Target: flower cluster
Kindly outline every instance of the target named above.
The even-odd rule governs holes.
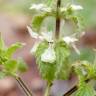
[[[32,31],[32,30],[28,25],[27,27],[29,32],[32,38],[37,39],[39,39],[37,43],[36,41],[35,43],[32,49],[31,48],[31,53],[33,53],[34,54],[38,48],[38,47],[42,41],[46,40],[49,44],[48,48],[44,50],[44,52],[45,53],[41,54],[41,61],[46,62],[52,63],[55,62],[56,58],[56,56],[54,48],[54,41],[52,32],[43,32],[40,34],[37,33]],[[63,41],[69,46],[71,45],[73,48],[77,53],[78,54],[80,54],[79,50],[76,48],[78,47],[76,47],[74,42],[78,41],[78,39],[74,38],[70,36],[71,37],[67,36],[65,37],[63,37],[62,40]]]

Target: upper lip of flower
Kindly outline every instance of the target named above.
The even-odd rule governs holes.
[[[52,63],[56,60],[56,56],[55,53],[54,48],[51,48],[50,45],[47,49],[46,48],[44,52],[41,56],[41,60],[44,62],[47,62]]]
[[[37,34],[37,33],[32,31],[32,29],[28,26],[27,26],[29,33],[30,34],[32,38],[39,39],[42,41],[42,40],[46,40],[48,42],[55,42],[53,41],[52,32],[42,32],[41,35]],[[79,55],[80,53],[79,51],[74,44],[74,42],[78,41],[79,40],[71,36],[65,36],[67,37],[63,37],[63,41],[67,44],[70,45],[71,44],[74,49]],[[74,45],[72,45],[72,44],[73,44]]]
[[[78,39],[68,36],[67,36],[62,39],[68,44],[72,43],[76,41],[78,41]]]
[[[39,11],[43,11],[50,12],[51,10],[51,8],[43,4],[31,4],[33,5],[29,8],[32,9]]]
[[[45,40],[49,42],[53,42],[52,32],[42,32],[40,36],[38,33],[32,31],[32,30],[28,25],[27,27],[28,31],[31,37],[36,39]]]
[[[78,5],[72,5],[74,4],[70,5],[70,7],[74,10],[82,10],[84,8],[82,6]]]

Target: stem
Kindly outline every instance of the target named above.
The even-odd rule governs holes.
[[[61,0],[58,0],[57,3],[57,8],[56,12],[57,10],[56,15],[56,27],[55,34],[55,38],[58,39],[60,34],[60,20],[59,11],[61,4]]]
[[[73,94],[71,93],[74,93],[78,88],[79,87],[75,86],[74,87],[64,94],[63,96],[69,96]],[[91,80],[89,79],[85,80],[85,82],[87,83]]]
[[[45,92],[44,96],[50,96],[50,88],[52,84],[50,83],[48,83],[48,85],[45,91]]]
[[[25,84],[24,82],[20,77],[16,76],[15,78],[18,83],[23,90],[26,95],[27,96],[32,96],[32,93],[31,92]]]

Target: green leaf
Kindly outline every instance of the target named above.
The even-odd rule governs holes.
[[[48,43],[44,41],[44,42],[41,43],[38,48],[36,54],[35,53],[37,63],[42,77],[44,77],[42,78],[49,81],[49,82],[55,79],[63,80],[68,79],[70,72],[71,66],[68,62],[68,58],[70,54],[69,48],[68,47],[64,42],[60,42],[56,43],[55,47],[56,57],[56,61],[53,63],[46,63],[41,61],[41,56],[44,51],[44,50],[48,48]]]
[[[17,43],[12,45],[6,50],[5,55],[7,58],[10,58],[17,49],[22,47],[22,44],[21,43]]]
[[[74,65],[74,70],[78,77],[80,77],[80,80],[82,78],[86,79],[86,77],[88,74],[88,72],[86,68],[83,64],[83,63],[79,61],[80,62],[76,62]]]
[[[75,96],[95,96],[96,94],[95,90],[92,88],[93,87],[85,83],[84,83],[79,87],[78,91],[77,91]]]
[[[83,20],[84,19],[80,16],[71,16],[70,15],[69,20],[73,22],[73,23],[76,28],[75,27],[75,32],[82,32],[84,29],[84,25],[85,27]],[[80,34],[79,33],[79,35],[80,35]]]
[[[94,60],[94,54],[95,56],[94,51],[91,50],[93,49],[87,48],[81,48],[80,51],[80,55],[79,55],[72,50],[70,57],[70,59],[69,57],[71,64],[73,61],[73,64],[75,60],[76,61],[81,60],[81,61],[85,60],[89,62],[93,62]]]
[[[44,12],[39,15],[35,16],[34,17],[32,21],[32,27],[33,31],[37,32],[40,31],[41,27],[42,24],[45,19],[46,18],[50,16],[54,16],[53,17],[55,16],[55,12],[51,11],[53,12]]]
[[[27,69],[28,68],[26,62],[25,64],[24,60],[20,59],[18,59],[18,71],[21,72],[25,72]]]
[[[40,30],[42,23],[45,18],[46,16],[47,18],[46,14],[42,14],[42,15],[35,16],[33,19],[32,23],[32,27],[35,32],[38,32]]]
[[[4,65],[6,72],[14,74],[15,73],[16,73],[18,66],[17,68],[18,65],[16,60],[8,60],[7,63],[6,61]]]
[[[68,58],[70,54],[70,51],[66,44],[64,42],[60,42],[56,44],[56,49],[55,47],[56,53],[56,68],[57,66],[56,70],[56,74],[55,72],[56,79],[60,79],[58,80],[62,79],[60,80],[68,79],[70,72],[71,64],[70,66]],[[67,73],[67,74],[66,75],[66,73]]]
[[[40,73],[43,79],[48,80],[46,81],[51,82],[53,79],[54,81],[55,76],[56,66],[55,62],[54,64],[50,63],[46,63],[41,61],[41,55],[44,51],[44,50],[48,48],[48,43],[44,41],[44,42],[41,43],[38,48],[35,55],[36,57],[36,62],[37,62]]]

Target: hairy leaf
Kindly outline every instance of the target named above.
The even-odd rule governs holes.
[[[11,73],[12,71],[13,73],[16,72],[17,65],[17,61],[15,60],[9,60],[4,64],[5,66],[5,70],[6,70]]]
[[[79,87],[78,91],[77,91],[75,96],[95,96],[96,94],[95,90],[92,88],[93,87],[85,83],[84,83]]]
[[[41,74],[42,78],[50,82],[54,79],[54,77],[56,69],[56,64],[55,63],[51,64],[53,63],[46,63],[41,61],[41,55],[44,51],[47,47],[48,49],[48,43],[46,42],[42,42],[39,46],[36,53],[36,59],[38,66],[39,69]]]
[[[79,55],[72,50],[72,52],[69,59],[70,59],[70,62],[74,63],[74,61],[78,61],[79,60],[83,61],[84,60],[88,61],[92,63],[94,60],[94,55],[95,55],[93,51],[89,48],[81,48],[80,51],[80,55]]]
[[[17,43],[12,45],[6,50],[5,55],[7,58],[10,58],[17,49],[22,47],[22,44],[21,43]]]
[[[21,72],[25,72],[27,69],[27,65],[24,61],[23,59],[18,59],[17,64],[18,62],[18,71]]]
[[[32,27],[34,31],[38,32],[39,31],[43,21],[45,17],[45,15],[41,15],[43,16],[35,16],[32,22]]]
[[[32,27],[33,31],[37,32],[40,31],[41,26],[45,18],[49,17],[50,16],[55,16],[55,12],[51,11],[53,12],[46,12],[39,14],[41,15],[34,16],[33,20],[32,21]]]
[[[56,74],[55,72],[56,79],[60,79],[58,80],[62,79],[65,80],[63,79],[68,79],[70,71],[71,65],[67,62],[69,62],[68,59],[68,55],[69,57],[70,53],[69,49],[65,43],[61,42],[60,42],[56,44],[56,49],[55,47],[56,53],[56,68],[57,66],[56,70]],[[67,74],[66,75],[66,73],[67,73]]]

